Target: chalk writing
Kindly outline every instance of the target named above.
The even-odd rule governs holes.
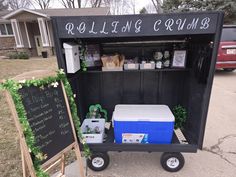
[[[208,29],[209,27],[210,18],[206,17],[207,18],[202,19],[201,23],[202,27],[201,25],[200,29]]]
[[[74,28],[74,24],[72,23],[67,23],[65,26],[66,31],[67,29],[68,34],[74,35],[74,32],[72,32]]]
[[[196,18],[194,18],[191,23],[188,24],[187,27],[188,30],[192,30],[196,29],[198,24],[199,18],[194,19]]]
[[[154,24],[154,31],[159,31],[159,29],[160,28],[156,27],[160,25],[162,21],[161,20],[157,20]]]
[[[113,28],[112,31],[112,33],[118,33],[117,28],[117,24],[118,26],[119,21],[113,21],[111,24]]]
[[[103,27],[101,31],[99,32],[102,34],[107,34],[109,33],[105,31],[106,26],[106,22],[104,22],[103,25]]]
[[[130,32],[132,24],[132,21],[127,21],[126,25],[121,28],[121,31],[124,32]]]
[[[176,23],[178,26],[177,30],[179,31],[184,29],[184,28],[186,21],[186,17],[183,21],[183,19],[178,19],[177,18]]]
[[[60,152],[74,141],[71,126],[63,93],[61,86],[59,83],[58,87],[48,86],[44,86],[44,90],[33,86],[26,88],[23,87],[19,92],[22,97],[23,103],[27,114],[27,118],[34,134],[36,139],[36,145],[41,148],[43,153],[47,154],[48,158],[49,159],[55,155]],[[80,29],[82,33],[85,28],[85,23],[80,23],[82,24]],[[73,30],[71,26],[74,26],[68,23],[67,29]],[[74,32],[70,31],[69,33],[71,34]]]
[[[93,21],[91,29],[89,32],[89,33],[96,34],[98,33],[94,31],[94,28],[95,22]]]
[[[78,25],[77,29],[79,32],[80,33],[84,33],[86,29],[86,24],[83,22],[81,22],[79,26]]]
[[[174,20],[170,18],[171,19],[169,19],[165,22],[166,30],[169,31],[167,30],[172,31],[173,31],[173,27],[172,27],[174,23]]]
[[[135,26],[135,33],[139,33],[141,30],[141,28],[142,20],[140,19],[136,21]]]
[[[114,16],[93,16],[71,17],[60,17],[58,26],[64,25],[65,28],[59,28],[59,36],[64,37],[75,36],[80,38],[93,37],[109,37],[121,35],[122,36],[130,36],[147,35],[151,36],[155,35],[180,34],[191,32],[191,34],[195,34],[214,33],[216,29],[217,21],[219,14],[215,13],[188,13],[184,14],[180,13],[181,14],[143,15]]]

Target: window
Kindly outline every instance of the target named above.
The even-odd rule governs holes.
[[[226,27],[228,28],[223,28],[222,32],[221,41],[236,41],[236,27],[229,27],[231,28]]]
[[[13,34],[13,32],[11,24],[0,24],[0,36],[14,35]]]
[[[6,24],[6,28],[8,32],[8,35],[13,35],[13,32],[11,24]]]

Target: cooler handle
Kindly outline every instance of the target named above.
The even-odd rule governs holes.
[[[151,120],[147,119],[138,119],[138,121],[148,121],[149,122]]]
[[[93,120],[90,122],[99,122],[99,120]]]

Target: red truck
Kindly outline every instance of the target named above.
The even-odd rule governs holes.
[[[220,45],[218,51],[218,56],[216,65],[216,69],[222,69],[229,72],[234,71],[236,68],[236,25],[224,25],[223,28],[222,32]]]

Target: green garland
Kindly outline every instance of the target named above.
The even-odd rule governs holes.
[[[79,45],[79,55],[81,62],[81,70],[83,71],[87,71],[87,65],[85,60],[85,56],[87,53],[87,49],[85,44],[83,44],[80,40],[78,41]]]
[[[72,118],[75,126],[76,128],[78,138],[79,136],[80,141],[83,145],[83,151],[86,158],[90,158],[91,154],[91,152],[87,144],[86,145],[86,140],[83,138],[81,129],[80,128],[81,125],[80,120],[77,113],[77,108],[74,99],[74,95],[73,93],[70,85],[63,70],[59,70],[58,73],[58,77],[60,81],[61,79],[64,85],[66,91],[69,102],[72,115]]]
[[[74,95],[73,93],[70,85],[63,70],[59,70],[56,77],[49,77],[42,79],[37,79],[32,78],[32,80],[24,80],[17,82],[13,80],[7,80],[1,84],[0,85],[0,89],[3,89],[8,90],[12,97],[14,102],[19,119],[20,124],[21,124],[26,141],[29,151],[34,158],[32,158],[36,174],[37,177],[49,177],[49,175],[43,171],[41,167],[41,163],[46,157],[41,151],[38,147],[35,146],[36,140],[35,142],[35,137],[27,119],[26,112],[22,102],[22,99],[18,91],[20,89],[23,87],[28,87],[32,86],[41,87],[41,89],[45,85],[51,84],[57,82],[59,79],[63,82],[65,89],[69,102],[73,120],[77,133],[78,138],[79,137],[80,141],[83,145],[83,148],[84,154],[86,158],[90,157],[91,153],[89,148],[82,136],[82,132],[80,128],[80,122],[79,118],[77,114],[77,109],[76,105],[74,101]]]

